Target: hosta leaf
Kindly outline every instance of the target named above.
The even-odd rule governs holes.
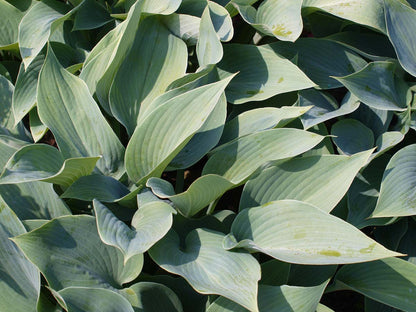
[[[163,22],[170,31],[176,36],[180,38],[184,41],[189,45],[196,45],[199,35],[200,18],[195,16],[183,14],[172,14],[162,18]]]
[[[49,39],[54,27],[57,27],[59,23],[64,21],[64,15],[69,11],[69,7],[60,2],[46,0],[42,1],[38,1],[24,16],[19,26],[19,34],[18,39],[20,52],[26,69],[40,52]],[[37,32],[33,32],[33,28],[37,28]]]
[[[150,178],[147,182],[147,186],[151,188],[156,195],[161,198],[166,198],[173,202],[175,208],[183,215],[189,217],[194,215],[216,199],[218,198],[229,189],[235,186],[235,185],[226,179],[220,176],[212,174],[204,175],[193,182],[185,192],[178,194],[175,193],[171,184],[164,180],[156,178]]]
[[[220,97],[214,109],[208,117],[205,122],[188,143],[175,157],[169,164],[169,170],[174,169],[185,169],[195,164],[213,148],[216,146],[221,136],[227,115],[227,101],[224,92]]]
[[[372,225],[383,225],[391,223],[395,218],[369,218],[375,208],[379,194],[380,186],[384,170],[390,158],[384,155],[371,161],[356,177],[350,187],[347,194],[348,208],[348,212],[347,221],[358,228],[361,228]]]
[[[322,304],[318,304],[317,309],[316,307],[316,312],[335,312],[335,311]]]
[[[300,90],[297,105],[301,107],[308,107],[312,105],[314,106],[300,117],[305,130],[330,119],[349,114],[356,110],[359,107],[360,103],[357,97],[349,93],[345,96],[340,106],[330,95],[314,89]]]
[[[416,195],[414,191],[416,184],[415,172],[416,168],[416,143],[405,147],[400,150],[393,156],[385,169],[381,185],[380,194],[376,207],[371,217],[384,217],[403,216],[416,215]]]
[[[226,42],[230,41],[233,37],[234,33],[233,24],[231,17],[228,11],[224,7],[222,3],[218,1],[208,1],[208,6],[210,10],[210,15],[213,25],[218,36],[221,41]]]
[[[183,310],[181,302],[176,294],[169,288],[165,285],[151,282],[141,282],[131,286],[125,290],[124,295],[131,303],[135,311],[157,312],[161,311],[168,312],[182,312]],[[134,293],[129,293],[132,291]]]
[[[404,69],[414,76],[416,76],[416,67],[415,63],[416,57],[415,40],[414,33],[410,31],[416,24],[416,11],[397,0],[384,0],[385,11],[385,16],[388,36],[394,47],[400,63]]]
[[[15,152],[26,145],[30,144],[29,143],[12,137],[7,135],[0,135],[0,168],[3,168],[11,157],[12,157]]]
[[[160,0],[156,1],[144,1],[145,3],[143,7],[143,11],[147,13],[159,14],[168,15],[174,13],[179,7],[182,1],[180,0]]]
[[[21,20],[24,14],[23,12],[14,6],[10,3],[4,0],[0,1],[0,18],[2,21],[0,28],[0,50],[4,48],[9,48],[13,46],[17,42],[18,36],[18,27]]]
[[[353,50],[364,57],[369,59],[373,61],[381,61],[386,60],[389,58],[395,58],[396,56],[393,46],[390,43],[387,37],[381,34],[375,33],[359,33],[352,31],[344,31],[333,34],[326,38],[340,43]]]
[[[280,286],[259,285],[259,290],[258,299],[260,312],[290,312],[294,311],[311,312],[315,312],[320,299],[326,286],[327,282],[314,287],[301,287],[284,285]],[[208,307],[207,312],[246,312],[246,309],[223,297],[217,299]]]
[[[370,298],[404,311],[413,311],[416,307],[416,298],[414,294],[416,291],[416,266],[404,260],[395,258],[390,258],[372,262],[350,265],[342,267],[336,276],[336,281],[346,285],[350,288],[361,293]]]
[[[303,24],[301,16],[301,12],[302,0],[289,1],[279,0],[267,0],[262,2],[257,11],[252,7],[248,5],[239,5],[240,0],[232,3],[238,10],[243,19],[250,24],[260,32],[270,36],[273,36],[280,40],[294,42],[300,35],[303,28]]]
[[[28,233],[17,236],[13,240],[24,253],[27,258],[38,267],[47,280],[50,287],[57,291],[72,286],[104,288],[116,291],[122,284],[132,281],[140,273],[143,262],[143,255],[136,256],[123,265],[123,255],[118,249],[104,244],[100,239],[95,222],[95,218],[84,215],[77,216],[66,216],[54,219],[39,228]]]
[[[98,161],[97,168],[106,174],[119,178],[124,172],[123,156],[124,148],[115,134],[101,113],[99,108],[90,94],[86,85],[82,80],[66,71],[59,63],[49,46],[45,64],[40,73],[38,88],[38,111],[40,119],[53,132],[59,148],[64,158],[83,157],[94,157],[102,155],[102,159]]]
[[[133,312],[133,309],[130,303],[124,297],[117,293],[108,289],[84,287],[68,287],[59,291],[58,294],[63,298],[67,312],[111,312],[115,311],[124,312]]]
[[[35,143],[42,139],[49,130],[41,121],[38,114],[37,109],[38,108],[33,108],[29,113],[29,125],[31,134]]]
[[[293,157],[310,149],[319,143],[324,137],[313,133],[301,130],[283,128],[285,129],[275,129],[267,130],[245,136],[235,141],[231,142],[216,149],[205,165],[202,174],[215,174],[220,175],[227,179],[234,184],[239,184],[249,177],[255,170],[263,164],[269,161]]]
[[[315,85],[299,68],[288,60],[271,50],[263,46],[258,47],[251,45],[232,44],[224,46],[224,57],[218,65],[220,77],[231,73],[240,72],[226,89],[227,100],[234,104],[240,104],[252,101],[260,101],[281,93],[310,88]],[[239,60],[245,60],[241,63]]]
[[[95,157],[73,158],[64,160],[60,152],[55,148],[49,145],[41,144],[34,144],[23,147],[13,155],[5,166],[0,176],[0,184],[11,184],[35,181],[44,181],[62,185],[67,187],[81,176],[88,175],[93,171],[96,163],[100,157]]]
[[[354,178],[358,172],[367,162],[371,154],[371,150],[363,153],[356,154],[350,157],[345,156],[333,155],[311,156],[293,159],[285,162],[277,166],[266,169],[257,177],[246,184],[243,191],[240,202],[240,210],[265,204],[271,201],[287,199],[297,200],[309,203],[319,208],[324,211],[329,212],[333,209],[342,198],[348,190]]]
[[[392,148],[399,143],[404,139],[404,135],[400,132],[396,131],[390,131],[384,133],[378,137],[376,141],[377,151],[373,154],[373,158],[379,156],[385,152]]]
[[[304,8],[318,9],[339,17],[345,19],[374,28],[384,33],[386,28],[383,13],[383,5],[381,0],[369,0],[365,1],[355,0],[335,0],[337,1],[329,0],[304,0],[303,5]]]
[[[36,182],[21,183],[12,185],[0,185],[0,203],[2,199],[14,212],[21,220],[32,219],[50,219],[61,216],[71,214],[71,213],[64,201],[61,200],[54,190],[52,184],[43,182]]]
[[[395,74],[394,76],[395,64],[391,62],[372,62],[361,70],[347,76],[341,77],[334,77],[346,87],[364,103],[374,108],[379,109],[398,111],[405,111],[407,104],[407,93],[408,87],[404,80],[399,79]]]
[[[332,139],[337,146],[338,150],[341,154],[350,155],[364,151],[370,149],[374,147],[374,136],[372,131],[360,122],[354,119],[344,119],[337,122],[333,125],[331,129],[331,133],[334,137]]]
[[[15,123],[19,122],[33,107],[36,104],[37,88],[39,73],[46,57],[42,54],[40,54],[34,58],[30,65],[25,69],[23,62],[21,65],[19,70],[19,74],[16,82],[15,89],[12,100],[12,105],[15,121]]]
[[[77,6],[75,15],[74,20],[74,24],[73,31],[80,30],[87,30],[97,28],[102,26],[108,23],[113,20],[108,12],[105,7],[98,2],[91,0],[85,0],[78,6]]]
[[[402,255],[385,248],[348,223],[317,208],[307,203],[291,200],[268,202],[262,206],[242,210],[234,220],[231,231],[224,241],[225,248],[230,249],[238,247],[260,252],[286,262],[304,264],[336,264],[361,262]]]
[[[365,60],[339,43],[324,39],[308,38],[300,38],[294,43],[279,41],[266,46],[270,48],[275,52],[289,59],[296,58],[298,67],[316,84],[322,89],[327,89],[341,87],[342,84],[330,76],[344,76],[353,73],[362,68],[367,64]],[[298,88],[302,90],[307,88]]]
[[[87,201],[91,201],[95,198],[101,201],[106,202],[113,202],[123,197],[129,193],[128,188],[116,179],[106,176],[94,174],[95,175],[84,176],[80,178],[71,185],[69,187],[61,196],[63,198],[73,198],[82,200]]]
[[[107,244],[118,248],[123,254],[125,263],[134,256],[145,252],[168,232],[172,225],[172,213],[175,213],[174,209],[168,204],[162,201],[147,204],[140,207],[135,214],[131,222],[131,229],[125,223],[121,221],[106,207],[98,201],[94,199],[94,207],[96,216],[98,232],[103,242]]]
[[[170,162],[186,144],[204,123],[216,105],[224,89],[233,76],[215,83],[209,84],[182,94],[167,101],[149,114],[137,127],[127,147],[125,159],[127,173],[132,181],[138,182],[143,180],[147,177],[160,175]],[[153,131],[157,128],[157,132]]]
[[[80,76],[86,83],[91,94],[96,94],[102,107],[110,114],[109,100],[108,98],[111,85],[113,83],[114,77],[117,71],[126,57],[128,52],[134,41],[142,12],[142,6],[145,1],[138,1],[130,9],[126,20],[120,24],[114,29],[106,34],[95,46],[86,59]]]
[[[252,133],[277,127],[282,127],[294,119],[306,113],[311,107],[295,107],[285,106],[280,108],[266,107],[256,109],[252,109],[242,113],[225,124],[224,130],[221,138],[220,143],[225,143],[231,141],[236,138],[244,136]]]
[[[185,74],[187,63],[187,51],[185,43],[170,33],[168,29],[162,24],[156,16],[146,18],[141,22],[132,47],[115,76],[111,86],[109,97],[111,113],[126,127],[130,136],[136,128],[139,111],[146,108],[153,99],[164,92],[171,82]]]
[[[247,308],[251,311],[258,311],[257,306],[257,282],[260,278],[260,266],[256,260],[250,254],[244,253],[236,253],[224,250],[222,246],[222,242],[224,234],[210,230],[202,229],[197,229],[190,232],[184,241],[185,245],[182,249],[180,239],[174,230],[169,231],[167,235],[149,250],[149,254],[156,263],[169,272],[180,275],[186,279],[194,289],[203,294],[218,294],[228,298]]]
[[[221,42],[219,37],[218,37],[211,19],[211,14],[210,9],[211,5],[208,4],[203,13],[201,17],[199,32],[199,38],[196,46],[196,50],[199,66],[202,67],[211,64],[216,64],[222,59],[223,55],[223,50]]]
[[[25,258],[23,254],[9,238],[22,234],[26,232],[25,228],[17,217],[9,207],[0,201],[0,293],[1,309],[5,312],[19,312],[36,311],[36,304],[40,290],[40,275],[38,270],[30,261]]]

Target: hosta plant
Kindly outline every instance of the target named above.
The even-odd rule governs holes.
[[[62,311],[75,312],[232,312],[416,311],[416,34],[416,1],[410,0],[84,0],[0,0],[0,312]]]

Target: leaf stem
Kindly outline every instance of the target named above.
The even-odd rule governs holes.
[[[218,203],[219,199],[217,199],[215,200],[208,205],[210,206],[208,206],[206,214],[209,215],[211,215],[214,211],[216,207],[216,206]]]

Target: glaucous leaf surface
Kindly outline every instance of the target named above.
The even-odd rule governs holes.
[[[416,145],[412,144],[405,147],[400,150],[393,156],[385,169],[381,185],[380,194],[377,203],[377,205],[371,217],[382,217],[405,216],[416,214],[416,199],[414,189],[416,182],[415,176],[416,164]]]
[[[173,35],[169,31],[156,16],[151,16],[146,18],[141,22],[131,48],[125,57],[112,82],[109,97],[110,109],[113,116],[125,126],[129,134],[132,134],[137,125],[137,119],[141,109],[145,110],[151,101],[156,97],[164,92],[171,82],[184,75],[187,63],[187,52],[185,43],[181,40]]]
[[[367,162],[372,152],[371,150],[350,156],[333,155],[311,156],[291,159],[279,165],[268,168],[261,172],[260,175],[253,179],[248,181],[244,188],[240,202],[240,210],[250,207],[254,207],[265,204],[271,201],[289,199],[301,201],[309,203],[327,212],[331,211],[346,193],[358,172]],[[325,197],[325,201],[321,200]]]
[[[15,236],[26,233],[26,231],[23,225],[12,210],[5,204],[0,201],[0,294],[1,309],[5,312],[23,312],[36,311],[36,304],[40,290],[40,275],[38,269],[30,262],[10,239]]]
[[[299,95],[297,105],[304,108],[312,106],[307,112],[300,117],[302,124],[305,130],[330,119],[349,114],[356,110],[360,104],[359,99],[350,93],[347,93],[339,106],[336,101],[332,96],[314,89],[306,89],[308,90],[303,90],[298,93]]]
[[[259,46],[235,44],[224,45],[224,55],[221,61],[218,65],[219,74],[221,78],[231,73],[239,72],[227,88],[226,91],[227,100],[234,104],[242,104],[251,101],[258,101],[266,99],[281,93],[310,88],[315,85],[299,68],[288,60],[272,50],[263,46]],[[242,58],[245,62],[239,62]]]
[[[50,47],[39,78],[38,89],[38,111],[40,119],[51,131],[64,158],[103,156],[97,163],[97,168],[104,173],[119,178],[125,172],[123,159],[124,153],[124,148],[106,120],[100,111],[98,106],[90,94],[86,85],[81,79],[67,72],[59,63]]]
[[[402,111],[406,108],[408,100],[407,91],[408,87],[405,81],[395,76],[394,72],[396,65],[391,62],[372,62],[361,70],[347,76],[334,78],[339,81],[346,87],[365,104],[378,109],[398,111]]]
[[[115,216],[108,208],[98,201],[94,199],[94,208],[96,217],[98,232],[102,241],[107,244],[117,248],[124,254],[124,264],[134,256],[142,254],[145,252],[168,232],[172,225],[172,214],[176,214],[176,211],[168,204],[162,201],[159,201],[140,206],[134,215],[131,224],[131,228]]]
[[[305,312],[315,312],[327,283],[322,283],[324,284],[313,287],[301,287],[284,285],[280,286],[259,285],[259,295],[258,293],[259,309],[260,312],[290,312],[294,311]],[[223,297],[219,297],[207,308],[206,312],[246,312],[246,309]]]
[[[219,147],[213,151],[211,156],[205,165],[202,174],[215,174],[220,175],[227,179],[234,184],[239,184],[243,182],[259,167],[263,164],[269,161],[282,159],[296,156],[310,149],[322,141],[324,137],[317,134],[301,130],[281,128],[283,129],[271,129],[248,135]]]
[[[306,264],[333,264],[352,263],[377,260],[378,259],[402,255],[385,248],[348,223],[317,208],[308,203],[292,200],[281,200],[267,203],[261,206],[242,210],[234,220],[230,234],[224,239],[224,246],[227,250],[235,248],[245,248],[254,252],[261,252],[280,260],[291,263]]]
[[[343,77],[361,69],[368,64],[365,60],[351,50],[340,44],[327,39],[309,38],[300,38],[294,43],[278,41],[262,47],[273,50],[277,54],[282,56],[290,60],[295,58],[297,66],[321,89],[329,89],[341,87],[343,85],[332,77]],[[297,88],[300,89],[307,89],[305,88]]]
[[[383,32],[386,30],[385,21],[383,17],[383,6],[381,0],[370,0],[366,1],[354,0],[338,0],[334,1],[328,0],[305,0],[302,4],[304,8],[321,10],[330,14],[332,14],[341,18],[353,21],[359,24],[365,25]]]
[[[16,123],[22,120],[25,115],[35,106],[37,99],[37,87],[38,79],[40,71],[45,59],[45,55],[41,54],[35,57],[26,70],[23,63],[21,64],[14,91],[12,101],[12,105],[15,122]]]
[[[384,0],[384,8],[387,32],[388,36],[394,47],[399,61],[403,68],[412,75],[416,77],[416,67],[415,62],[416,58],[414,33],[409,30],[414,27],[415,23],[416,11],[412,8],[406,5],[402,1],[396,0]]]
[[[111,312],[115,311],[124,312],[132,312],[134,311],[130,303],[121,295],[109,289],[86,287],[66,287],[58,292],[59,296],[64,300],[65,309],[69,312]]]
[[[182,94],[167,101],[149,114],[142,123],[137,126],[127,147],[125,159],[126,169],[130,179],[139,184],[147,178],[154,176],[160,176],[169,163],[190,140],[197,131],[204,123],[217,104],[219,98],[227,85],[233,76],[217,82],[203,86]],[[185,110],[187,114],[182,114]],[[153,129],[158,129],[157,133]]]
[[[23,17],[19,26],[19,37],[18,35],[19,48],[25,68],[27,69],[32,62],[41,51],[48,40],[55,27],[57,27],[59,23],[65,20],[64,16],[68,12],[70,7],[63,4],[63,3],[50,0],[46,0],[42,1],[39,1],[33,6],[30,9]],[[38,30],[35,32],[31,31],[34,27]]]
[[[174,230],[169,231],[167,235],[154,246],[150,249],[149,254],[156,263],[164,269],[171,273],[180,275],[186,279],[194,289],[203,294],[218,294],[234,301],[252,311],[258,311],[257,302],[257,283],[260,278],[260,266],[255,258],[247,253],[232,252],[223,249],[222,242],[225,236],[219,232],[200,228],[192,231],[186,237],[180,238]]]
[[[280,40],[294,42],[300,35],[303,28],[303,24],[301,14],[302,0],[287,1],[281,0],[266,0],[260,4],[257,10],[249,5],[239,5],[240,1],[231,2],[238,10],[242,18],[260,32],[270,36],[273,36]]]
[[[133,307],[134,311],[142,311],[157,312],[161,311],[172,312],[183,312],[182,304],[175,292],[168,287],[164,285],[159,283],[149,282],[140,282],[133,285],[126,289],[123,294],[129,301]]]
[[[54,219],[40,227],[28,233],[14,237],[13,240],[19,247],[30,261],[36,265],[45,277],[50,287],[57,291],[73,286],[99,288],[104,288],[116,291],[121,288],[122,284],[132,281],[137,277],[141,270],[143,262],[143,255],[134,257],[124,264],[123,255],[117,248],[104,244],[99,237],[94,217],[83,215],[77,216],[66,216]],[[48,256],[52,253],[53,257]]]
[[[126,20],[105,35],[95,46],[86,59],[82,70],[80,76],[86,83],[92,95],[96,94],[102,107],[110,114],[109,99],[109,93],[114,76],[121,65],[132,45],[134,41],[142,12],[143,1],[137,1],[130,9]]]
[[[129,193],[129,189],[123,184],[117,180],[111,177],[97,174],[92,175],[79,177],[79,179],[69,186],[61,196],[63,198],[73,198],[82,200],[87,201],[91,201],[94,199],[105,202],[114,202],[121,198],[125,196]]]
[[[342,267],[336,276],[336,281],[341,283],[352,289],[380,302],[404,311],[411,311],[415,309],[416,303],[416,297],[413,295],[416,290],[416,274],[415,265],[404,260],[396,258],[389,258],[372,262],[349,265]]]
[[[41,144],[31,144],[23,147],[16,152],[9,160],[5,166],[0,176],[0,184],[12,184],[36,181],[43,181],[65,186],[66,187],[70,185],[80,177],[91,173],[100,157],[94,157],[72,158],[64,160],[60,152],[55,148],[49,145]]]
[[[0,185],[0,200],[4,201],[14,212],[18,216],[20,220],[33,219],[50,219],[65,215],[71,214],[70,210],[65,202],[59,198],[52,185],[54,184],[36,181],[34,182],[30,182],[14,184],[8,184]]]

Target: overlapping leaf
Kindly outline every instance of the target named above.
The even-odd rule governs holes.
[[[82,80],[66,71],[59,63],[49,46],[47,57],[40,74],[38,88],[38,112],[41,120],[53,132],[59,148],[64,158],[83,157],[94,157],[103,155],[97,164],[98,169],[107,174],[119,178],[124,172],[124,166],[123,162],[124,148],[104,117],[101,113],[95,101],[89,93],[86,85]]]
[[[218,294],[234,301],[252,311],[258,311],[257,304],[257,282],[260,278],[260,267],[257,261],[248,253],[238,253],[227,251],[222,248],[222,242],[224,234],[210,230],[202,229],[192,230],[187,236],[182,249],[180,239],[176,232],[172,230],[160,241],[156,245],[150,249],[149,254],[156,263],[169,272],[183,276],[191,285],[195,289],[199,292],[205,294]]]
[[[203,86],[182,94],[167,101],[156,109],[151,112],[135,130],[127,148],[125,157],[126,169],[129,176],[134,182],[139,182],[147,177],[160,175],[169,163],[190,140],[193,136],[204,123],[215,107],[222,93],[226,86],[232,78],[232,76],[218,82]],[[153,130],[158,129],[157,135]]]
[[[64,160],[60,152],[52,146],[39,144],[33,144],[21,148],[11,157],[5,166],[0,176],[0,184],[11,184],[35,181],[43,181],[58,184],[67,187],[77,180],[79,177],[89,175],[93,170],[100,157],[94,157],[72,158]]]
[[[242,210],[234,220],[231,231],[224,241],[225,249],[241,248],[261,252],[286,262],[304,264],[334,264],[364,262],[395,256],[400,256],[401,254],[389,250],[367,236],[350,224],[311,205],[303,202],[290,200],[268,202],[262,206]]]
[[[243,19],[259,31],[270,36],[275,36],[278,40],[290,41],[294,42],[300,35],[303,28],[303,24],[301,14],[302,0],[289,1],[279,0],[269,0],[262,2],[257,11],[249,5],[239,5],[240,1],[231,2],[238,10]]]
[[[73,286],[99,288],[104,288],[116,291],[122,284],[132,281],[140,273],[143,262],[143,256],[139,255],[132,258],[124,265],[123,260],[123,254],[116,248],[104,244],[99,237],[94,217],[82,215],[78,216],[66,216],[55,219],[28,233],[17,236],[13,240],[24,253],[27,258],[38,267],[47,280],[50,287],[57,291]],[[52,252],[54,257],[49,257]]]
[[[0,202],[0,292],[1,310],[7,312],[15,311],[17,312],[36,311],[36,305],[40,290],[40,275],[38,270],[29,260],[25,258],[23,254],[9,238],[25,233],[27,232],[18,218],[8,206]]]
[[[334,155],[311,156],[292,159],[277,166],[266,169],[257,177],[246,184],[240,201],[240,210],[265,204],[269,202],[277,200],[290,199],[297,200],[309,203],[327,212],[331,211],[346,193],[359,170],[367,163],[372,151],[371,150],[350,157]],[[325,201],[321,200],[325,197]]]
[[[249,45],[232,44],[224,46],[224,55],[220,63],[218,64],[220,77],[231,73],[240,72],[230,84],[226,90],[227,101],[238,105],[250,101],[257,101],[266,99],[278,94],[298,90],[307,89],[315,85],[299,68],[288,60],[268,48],[261,46],[260,47]],[[245,62],[239,62],[242,58]]]
[[[413,293],[416,291],[416,274],[415,265],[401,259],[392,258],[372,262],[345,266],[340,270],[336,276],[336,280],[344,284],[350,288],[378,301],[404,311],[411,311],[415,309],[416,305],[416,298]]]
[[[131,224],[131,229],[124,223],[117,218],[110,210],[98,201],[94,199],[94,206],[97,222],[97,226],[99,234],[104,243],[118,248],[123,254],[125,263],[131,258],[136,255],[142,254],[147,251],[150,247],[163,237],[169,230],[172,225],[172,214],[176,212],[170,205],[162,201],[160,201],[141,206],[134,215]]]
[[[392,158],[385,169],[381,186],[379,199],[378,200],[377,205],[372,215],[374,217],[384,217],[401,216],[414,215],[416,212],[416,199],[414,189],[416,182],[414,173],[416,166],[416,145],[409,145],[397,152]]]

